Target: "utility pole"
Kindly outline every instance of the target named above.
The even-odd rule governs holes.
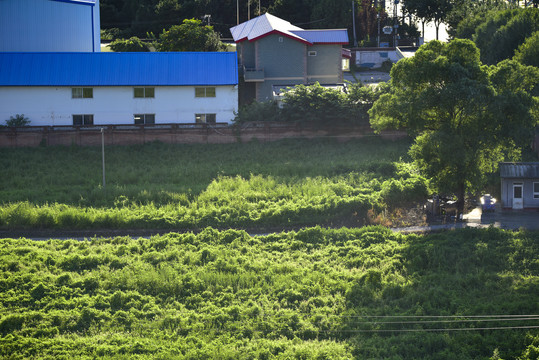
[[[380,13],[377,13],[377,21],[378,29],[377,44],[378,49],[380,46]]]
[[[102,148],[102,176],[103,180],[102,181],[103,188],[104,190],[106,186],[105,177],[105,159],[104,140],[104,128],[101,128],[101,132]]]
[[[239,25],[239,0],[237,0],[237,25]]]
[[[352,0],[352,12],[353,28],[354,46],[355,47],[359,46],[358,45],[356,35],[355,17],[355,2],[356,1]]]
[[[399,2],[399,0],[394,0],[394,47],[397,48],[398,44],[398,26],[399,28],[398,21],[397,9]]]

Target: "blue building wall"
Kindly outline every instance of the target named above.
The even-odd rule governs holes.
[[[0,0],[0,52],[100,52],[100,31],[99,0]]]

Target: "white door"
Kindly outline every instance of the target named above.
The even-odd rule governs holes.
[[[523,209],[523,184],[521,183],[514,183],[513,186],[513,204],[512,208],[515,209]]]

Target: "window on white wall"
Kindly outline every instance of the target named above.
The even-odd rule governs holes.
[[[195,97],[216,97],[216,88],[214,87],[195,87]]]
[[[195,114],[195,119],[196,123],[206,123],[215,124],[216,122],[216,114],[209,113],[211,114]]]
[[[80,87],[76,88],[72,88],[72,98],[93,98],[93,88],[85,88]]]
[[[137,124],[155,124],[155,114],[134,114],[134,123]]]
[[[317,56],[317,52],[315,51],[310,51],[308,52],[308,56],[314,57],[312,56]]]
[[[94,115],[92,114],[74,114],[73,116],[72,114],[73,124],[74,126],[89,125],[93,125],[94,123]]]
[[[155,88],[153,87],[135,87],[134,90],[134,97],[137,98],[154,98],[155,96]]]
[[[534,182],[533,185],[533,195],[534,199],[539,199],[539,182]]]

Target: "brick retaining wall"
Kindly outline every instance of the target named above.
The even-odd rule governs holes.
[[[375,135],[369,126],[337,126],[316,127],[299,124],[289,124],[262,122],[230,126],[226,124],[169,124],[147,125],[109,125],[84,127],[62,126],[9,128],[0,128],[0,147],[35,147],[41,145],[53,146],[62,145],[96,146],[101,145],[101,128],[104,129],[105,145],[130,145],[158,141],[165,143],[181,144],[200,143],[227,143],[256,141],[267,142],[290,138],[323,138],[331,137],[342,141]],[[395,139],[406,136],[405,132],[396,131],[383,133],[382,137]]]

